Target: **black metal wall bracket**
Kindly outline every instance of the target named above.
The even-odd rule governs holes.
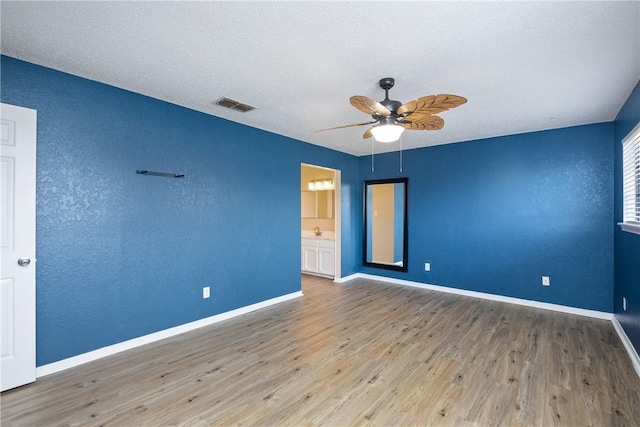
[[[175,178],[183,178],[186,176],[183,174],[179,174],[167,173],[157,172],[146,170],[136,170],[137,175],[138,174],[145,175],[157,176]]]

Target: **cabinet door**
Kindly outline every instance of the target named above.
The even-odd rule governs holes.
[[[302,270],[312,272],[318,273],[318,249],[313,247],[302,247]]]
[[[334,276],[335,272],[335,257],[333,248],[318,248],[318,273]]]

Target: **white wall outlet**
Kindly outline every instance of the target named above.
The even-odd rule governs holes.
[[[210,297],[210,287],[206,286],[208,287],[203,287],[203,299],[206,299]]]
[[[431,269],[430,263],[429,262],[425,262],[425,263],[424,267],[425,271],[429,272]]]
[[[550,286],[550,280],[549,276],[542,276],[542,286]]]
[[[626,297],[624,297],[622,298],[623,306],[623,311],[626,311],[627,309],[627,304]]]

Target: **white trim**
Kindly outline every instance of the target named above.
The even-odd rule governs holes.
[[[236,317],[266,307],[303,296],[302,291],[298,291],[203,319],[105,347],[86,353],[36,368],[36,378],[48,375],[143,345]],[[583,309],[510,297],[427,284],[361,273],[356,273],[333,281],[337,283],[345,283],[360,278],[454,294],[544,309],[606,320],[611,321],[630,358],[636,372],[640,377],[640,358],[633,345],[615,316],[611,313]]]
[[[627,143],[628,142],[638,136],[640,136],[640,120],[629,133],[623,138],[622,143],[623,144]]]
[[[640,357],[637,352],[621,325],[615,316],[613,317],[612,323],[630,358],[633,366],[635,370],[640,378]]]
[[[625,231],[640,234],[638,213],[640,208],[640,201],[638,198],[638,180],[640,177],[638,169],[638,161],[640,161],[640,122],[639,122],[622,141],[622,185],[623,183],[622,194],[623,209],[622,216],[624,226],[620,227]]]
[[[344,283],[357,278],[361,277],[361,273],[356,273],[351,275],[339,278],[337,276],[334,280],[334,283]]]
[[[335,216],[334,223],[334,254],[335,258],[334,265],[334,274],[333,278],[341,276],[341,255],[342,237],[341,232],[342,210],[342,206],[341,193],[342,189],[341,176],[341,170],[335,168],[334,173],[335,182],[334,201]]]
[[[334,279],[338,278],[341,274],[342,267],[341,262],[341,255],[342,237],[341,232],[342,210],[342,202],[341,198],[342,186],[341,170],[309,163],[302,162],[301,167],[303,166],[330,171],[334,173],[334,219],[334,275],[327,275],[302,271],[302,274],[307,274],[327,278]]]
[[[618,224],[621,228],[624,231],[636,234],[640,234],[640,224],[635,224],[627,222],[619,222]]]
[[[239,316],[260,309],[303,296],[302,291],[292,293],[253,304],[195,321],[146,335],[75,356],[42,366],[36,367],[36,378],[51,374],[121,352],[203,327]]]
[[[600,319],[609,320],[613,319],[613,313],[584,309],[561,305],[499,295],[453,288],[442,286],[404,280],[361,273],[358,273],[348,277],[352,279],[359,278],[386,282],[387,283],[414,287],[448,293],[472,297],[487,300],[503,302],[537,308]]]

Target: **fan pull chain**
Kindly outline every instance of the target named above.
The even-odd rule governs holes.
[[[372,137],[370,138],[371,142],[371,153],[372,151],[371,158],[371,171],[373,172],[375,171],[374,162],[374,138]]]
[[[403,138],[401,134],[400,139],[400,172],[403,172]]]

